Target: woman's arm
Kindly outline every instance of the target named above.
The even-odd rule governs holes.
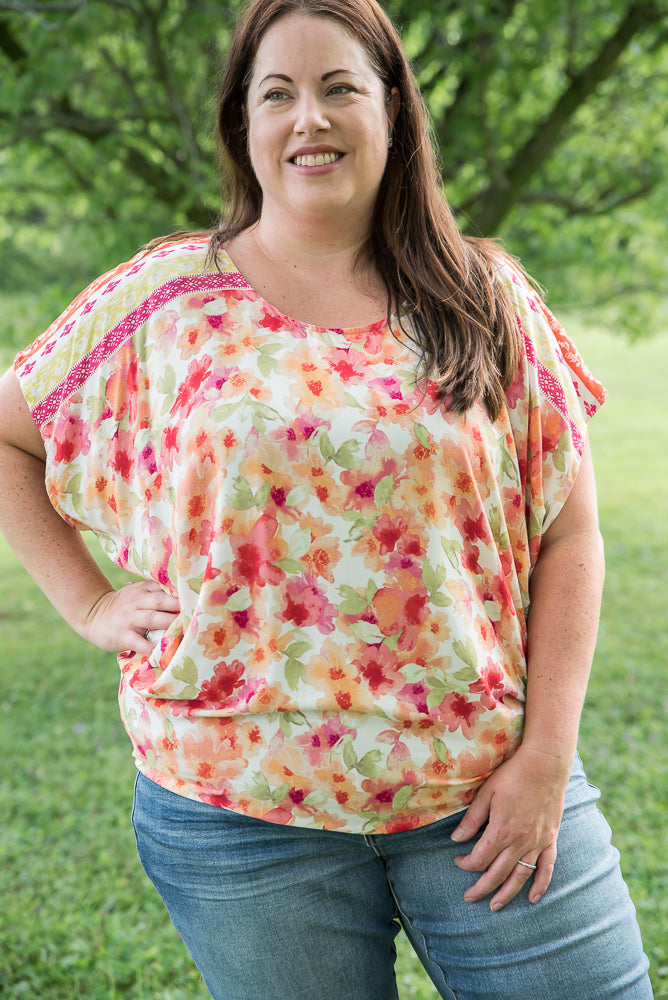
[[[539,557],[531,577],[528,636],[527,700],[523,741],[518,751],[486,780],[453,835],[455,840],[470,840],[486,822],[487,827],[471,853],[456,860],[461,869],[483,874],[464,896],[473,902],[496,890],[490,905],[495,910],[512,900],[532,874],[530,869],[516,864],[520,859],[537,867],[530,892],[531,902],[537,902],[549,885],[556,858],[556,840],[563,810],[564,796],[574,758],[581,712],[595,646],[604,576],[603,545],[598,526],[595,482],[590,453],[587,445],[572,492],[542,540]]]
[[[171,623],[178,609],[178,603],[152,580],[133,583],[116,591],[101,571],[78,532],[69,526],[51,505],[45,487],[45,453],[42,440],[22,393],[15,373],[10,370],[0,380],[0,529],[19,559],[60,614],[79,635],[103,649],[118,652],[131,649],[149,654],[154,644],[143,635],[147,629],[164,629]]]

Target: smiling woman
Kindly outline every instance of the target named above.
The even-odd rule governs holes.
[[[495,242],[462,238],[443,198],[423,106],[398,36],[376,0],[252,0],[239,22],[221,91],[217,121],[231,185],[231,208],[215,232],[168,237],[97,280],[18,359],[0,383],[0,522],[13,547],[67,621],[90,642],[119,654],[121,711],[138,769],[133,818],[140,857],[216,1000],[393,1000],[394,940],[400,921],[443,998],[647,1000],[651,994],[635,916],[604,821],[575,752],[579,718],[595,641],[604,566],[586,428],[606,394],[519,267]],[[111,557],[140,579],[115,591],[90,556],[75,529],[93,530]]]
[[[348,255],[353,240],[359,246],[371,228],[371,219],[387,161],[389,137],[399,109],[399,91],[395,86],[388,93],[374,69],[364,48],[331,20],[294,13],[275,22],[264,35],[256,53],[247,95],[248,147],[252,167],[263,194],[262,217],[253,233],[266,248],[280,245],[285,253],[284,237],[298,228],[303,232],[328,226],[330,241],[337,239]]]

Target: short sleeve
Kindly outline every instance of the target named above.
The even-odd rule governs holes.
[[[532,566],[537,558],[542,536],[561,510],[577,476],[584,448],[588,422],[606,399],[606,391],[601,383],[588,369],[575,346],[543,301],[520,273],[507,265],[498,276],[507,281],[521,336],[522,358],[516,378],[506,393],[507,407],[522,483]]]

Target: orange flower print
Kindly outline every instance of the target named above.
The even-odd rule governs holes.
[[[308,517],[303,520],[304,525],[311,533],[311,544],[307,552],[302,556],[301,561],[313,577],[322,577],[332,584],[335,580],[333,571],[341,558],[340,541],[338,537],[328,537],[333,533],[332,525],[327,523],[321,518]]]
[[[408,592],[388,587],[378,589],[373,598],[372,604],[380,631],[387,636],[402,632],[396,648],[407,651],[415,646],[419,632],[429,613],[428,607],[429,595],[424,587]]]
[[[319,352],[306,345],[301,345],[284,361],[283,370],[284,374],[290,377],[289,390],[297,408],[311,409],[315,406],[326,412],[345,404],[343,385],[339,378],[324,369]]]

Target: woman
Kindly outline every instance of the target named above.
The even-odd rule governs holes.
[[[596,636],[603,560],[585,426],[605,394],[518,268],[495,244],[461,238],[442,198],[419,96],[394,29],[374,0],[253,0],[238,24],[220,97],[218,125],[231,179],[231,210],[217,232],[165,240],[90,286],[2,379],[2,527],[19,556],[69,623],[93,644],[120,653],[122,714],[139,768],[133,818],[141,858],[215,998],[396,998],[393,941],[400,921],[443,998],[648,998],[651,993],[634,913],[605,826],[575,753],[578,723]],[[78,538],[83,526],[96,532],[110,556],[142,578],[115,593]]]

